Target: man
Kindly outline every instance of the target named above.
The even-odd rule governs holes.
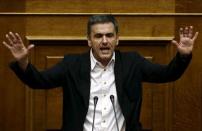
[[[141,109],[142,92],[141,83],[142,81],[159,83],[173,81],[179,78],[183,74],[191,59],[194,44],[199,32],[193,33],[193,26],[181,28],[179,32],[180,38],[179,42],[173,40],[172,42],[175,44],[178,52],[171,62],[167,65],[161,65],[153,64],[134,52],[123,53],[115,49],[119,41],[117,22],[113,16],[109,15],[93,15],[88,22],[88,30],[87,34],[88,38],[88,46],[90,47],[90,51],[84,54],[70,55],[66,55],[63,60],[53,67],[40,73],[29,61],[28,58],[29,51],[35,46],[31,45],[25,47],[21,38],[17,33],[10,33],[6,35],[8,42],[2,42],[9,49],[16,60],[16,62],[11,63],[11,68],[23,82],[33,88],[41,88],[46,89],[61,86],[63,87],[63,130],[66,131],[117,131],[139,131],[141,127],[139,123],[140,107]]]

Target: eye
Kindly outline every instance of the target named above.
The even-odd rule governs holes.
[[[102,38],[103,35],[98,33],[99,34],[95,34],[94,37],[97,38]]]
[[[107,32],[106,37],[110,37],[108,38],[113,37],[114,37],[114,33],[108,33]]]

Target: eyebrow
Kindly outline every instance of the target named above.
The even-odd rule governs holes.
[[[109,36],[107,37],[114,36],[114,33],[107,33],[105,34],[101,33],[97,33],[93,35],[96,36],[100,36],[100,37],[104,35]]]

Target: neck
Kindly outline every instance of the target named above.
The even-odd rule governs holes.
[[[99,61],[105,68],[107,66],[110,61],[111,60],[99,60]]]

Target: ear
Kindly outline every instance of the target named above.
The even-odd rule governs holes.
[[[117,39],[116,46],[118,46],[119,42],[119,36],[117,34]]]
[[[116,45],[117,47],[119,43],[119,40],[117,40]]]
[[[88,45],[90,47],[92,47],[91,41],[89,37],[87,37]]]

